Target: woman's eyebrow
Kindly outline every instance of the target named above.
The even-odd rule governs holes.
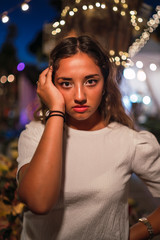
[[[61,80],[59,79],[66,81],[71,81],[72,79],[73,78],[63,77],[58,77],[57,80]]]
[[[59,79],[66,81],[71,81],[72,79],[73,78],[65,77],[58,77],[57,80],[61,80]],[[94,77],[97,76],[99,77],[99,74],[92,74],[85,76],[85,79],[89,79]]]
[[[99,77],[99,74],[92,74],[85,76],[85,79],[89,79],[94,77],[97,76]]]

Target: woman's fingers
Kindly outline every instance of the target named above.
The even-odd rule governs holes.
[[[39,76],[39,78],[38,83],[42,84],[42,85],[46,83],[52,82],[52,76],[53,68],[51,67],[49,67],[45,69]]]
[[[53,72],[52,68],[47,68],[40,74],[37,86],[37,93],[38,95],[45,104],[49,109],[55,109],[58,107],[63,108],[65,111],[65,102],[63,96],[60,91],[56,88],[52,82],[52,72]]]
[[[46,68],[39,76],[38,84],[39,83],[43,85],[46,81],[46,78],[49,71],[49,68]]]
[[[48,71],[46,76],[46,80],[47,82],[51,81],[52,83],[52,75],[53,69],[54,68],[50,67],[49,66]]]

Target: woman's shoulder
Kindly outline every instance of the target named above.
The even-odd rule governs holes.
[[[41,123],[41,121],[38,121],[34,120],[30,122],[25,125],[25,129],[44,129],[44,124]]]
[[[124,137],[127,136],[132,138],[132,139],[136,144],[141,143],[152,142],[157,144],[158,143],[156,137],[150,132],[146,130],[140,129],[136,130],[138,129],[132,129],[127,126],[124,125],[120,123],[114,122],[109,125],[109,126],[115,130],[116,130],[122,133]]]
[[[41,136],[44,130],[44,126],[45,128],[44,124],[43,124],[39,121],[33,121],[29,122],[29,123],[25,125],[25,129],[21,132],[21,136],[20,136],[21,138],[29,135],[33,137],[33,138],[36,137]]]

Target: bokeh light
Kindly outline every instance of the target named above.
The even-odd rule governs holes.
[[[146,79],[146,74],[143,70],[139,70],[137,73],[137,79],[140,81],[145,81]]]
[[[152,71],[156,71],[157,69],[157,68],[156,64],[152,63],[150,65],[150,70]]]
[[[128,111],[130,111],[132,106],[131,102],[128,96],[123,96],[122,101],[125,107]]]
[[[152,99],[148,96],[144,96],[142,100],[145,105],[146,105],[150,104],[151,100]]]
[[[12,74],[11,73],[8,77],[8,82],[13,82],[15,80],[15,76]]]
[[[138,102],[138,95],[137,94],[133,94],[130,96],[130,100],[133,104],[134,103]]]
[[[7,15],[3,15],[2,17],[2,21],[3,23],[7,23],[9,21],[9,17]]]
[[[21,4],[21,8],[23,11],[27,11],[29,9],[29,5],[27,3],[23,3]]]
[[[126,79],[134,79],[135,77],[135,71],[134,70],[130,68],[126,68],[125,70],[124,68],[123,74]]]
[[[22,62],[18,64],[17,67],[18,72],[19,71],[23,71],[25,67],[25,64]]]
[[[7,82],[7,78],[4,74],[0,79],[0,82],[3,84]]]
[[[141,61],[137,61],[136,63],[136,67],[139,68],[143,68],[143,62]]]

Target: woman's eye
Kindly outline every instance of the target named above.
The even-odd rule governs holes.
[[[65,88],[67,88],[71,87],[71,83],[69,82],[62,82],[60,85]]]
[[[97,84],[97,80],[93,79],[89,79],[91,80],[87,80],[85,84],[85,85],[89,86],[93,86]]]

